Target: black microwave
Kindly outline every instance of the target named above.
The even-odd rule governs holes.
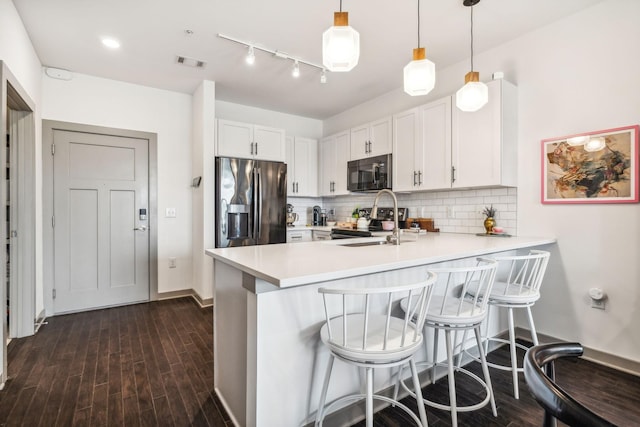
[[[349,161],[347,167],[348,171],[347,184],[347,189],[352,192],[373,191],[384,189],[391,189],[392,185],[392,154],[387,154],[353,161]]]

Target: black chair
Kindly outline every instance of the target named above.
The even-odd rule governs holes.
[[[608,421],[581,404],[572,397],[555,383],[554,365],[552,361],[564,357],[578,357],[583,355],[583,347],[578,343],[554,343],[550,344],[532,346],[525,354],[524,367],[524,376],[529,389],[536,400],[545,409],[544,427],[556,427],[557,419],[572,427],[616,427],[616,425]]]

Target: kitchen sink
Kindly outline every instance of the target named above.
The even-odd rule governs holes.
[[[342,244],[339,246],[352,247],[374,246],[390,245],[394,245],[393,244],[388,242],[385,240],[377,240],[375,241],[368,241]],[[412,240],[401,240],[401,244],[412,242]]]

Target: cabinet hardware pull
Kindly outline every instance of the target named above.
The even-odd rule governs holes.
[[[415,170],[413,173],[413,185],[415,186],[417,185],[416,181],[417,173]]]
[[[456,169],[453,165],[451,168],[451,183],[453,184],[456,180],[456,179],[455,175]]]
[[[418,185],[420,186],[422,183],[422,172],[420,171],[418,171]]]

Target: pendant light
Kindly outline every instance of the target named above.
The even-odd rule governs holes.
[[[334,12],[334,25],[328,29],[323,33],[323,64],[327,70],[334,72],[344,72],[349,71],[357,65],[359,58],[360,51],[359,42],[359,33],[348,24],[348,12],[342,12],[342,0],[340,0],[340,12]]]
[[[484,106],[488,101],[488,87],[483,83],[479,81],[479,73],[473,70],[473,6],[477,4],[481,0],[463,0],[464,6],[470,7],[471,11],[471,71],[465,75],[465,85],[456,92],[456,106],[461,110],[467,112],[473,112],[478,110]]]
[[[425,48],[420,46],[420,0],[417,0],[418,6],[417,17],[418,15],[418,47],[413,50],[413,60],[404,67],[404,91],[411,96],[419,96],[428,94],[435,87],[435,64],[431,61],[426,59]]]

